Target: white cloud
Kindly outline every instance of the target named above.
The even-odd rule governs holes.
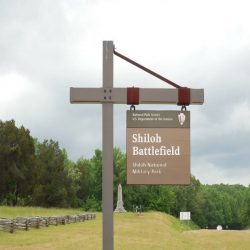
[[[245,133],[249,135],[250,137],[250,104],[247,100],[240,102],[235,105],[232,110],[229,110],[229,118],[225,123],[224,129],[228,134],[236,132],[241,133]]]
[[[0,104],[6,108],[21,97],[22,96],[30,91],[31,85],[29,81],[23,76],[17,73],[8,73],[10,74],[6,74],[0,75]]]
[[[246,162],[244,167],[240,167],[236,166],[235,168],[226,168],[226,167],[215,164],[211,161],[210,161],[209,157],[193,157],[191,171],[194,176],[198,177],[199,180],[204,184],[218,184],[222,183],[227,184],[242,184],[246,186],[248,186],[250,182],[249,172],[250,164]]]
[[[214,170],[220,182],[247,182],[249,137],[250,114],[249,93],[250,89],[249,56],[250,31],[249,27],[250,17],[250,4],[244,0],[234,1],[162,0],[144,0],[134,1],[114,0],[104,1],[98,0],[50,1],[46,0],[37,2],[27,0],[24,4],[17,1],[5,1],[0,8],[0,27],[1,31],[0,48],[1,55],[0,66],[0,119],[14,119],[31,130],[32,135],[40,139],[51,138],[59,141],[61,146],[67,149],[70,158],[76,159],[81,156],[90,157],[96,147],[101,147],[101,108],[88,105],[69,105],[69,87],[100,87],[102,79],[102,40],[114,40],[117,50],[133,59],[181,85],[205,89],[205,102],[203,106],[190,107],[192,124],[192,156],[195,160],[195,174],[205,182],[213,182],[213,175],[203,175],[202,165]],[[165,88],[169,86],[115,56],[114,74],[115,86],[124,87],[131,86]],[[115,107],[115,145],[125,150],[125,106]],[[140,106],[139,109],[168,109],[174,106]]]

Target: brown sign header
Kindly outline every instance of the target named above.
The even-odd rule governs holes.
[[[131,110],[127,111],[127,127],[130,128],[190,128],[190,112],[188,111],[152,111],[150,110],[130,111]]]
[[[174,111],[127,111],[127,184],[190,184],[190,112]]]

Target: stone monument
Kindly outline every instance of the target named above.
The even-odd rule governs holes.
[[[127,212],[126,211],[124,208],[123,204],[122,191],[122,187],[120,183],[118,186],[118,193],[117,206],[115,210],[115,212],[121,212],[119,213],[123,212]]]

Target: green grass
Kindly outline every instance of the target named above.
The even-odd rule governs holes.
[[[76,213],[80,213],[84,212],[82,210],[70,209],[49,208],[33,207],[16,207],[0,206],[0,219],[1,217],[8,218],[14,218],[18,216],[42,216],[57,215],[72,214]]]
[[[220,249],[225,249],[246,250],[250,249],[250,231],[226,231],[204,230],[190,230],[190,226],[183,223],[171,216],[162,213],[154,212],[151,212],[138,215],[132,213],[114,214],[114,234],[115,250],[180,250],[184,249],[191,250],[198,250],[209,249],[213,250]],[[102,214],[97,212],[97,218],[93,221],[86,221],[80,223],[56,226],[49,226],[48,228],[32,229],[27,232],[23,231],[18,231],[13,234],[0,232],[0,249],[3,250],[57,250],[76,250],[80,249],[91,250],[97,250],[102,249]],[[32,215],[49,215],[64,214],[82,212],[78,210],[47,209],[37,208],[16,208],[0,207],[0,217],[10,217]]]

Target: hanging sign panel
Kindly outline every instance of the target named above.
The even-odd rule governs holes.
[[[127,113],[127,184],[190,184],[190,111],[156,111],[146,110],[135,111],[129,110]]]

